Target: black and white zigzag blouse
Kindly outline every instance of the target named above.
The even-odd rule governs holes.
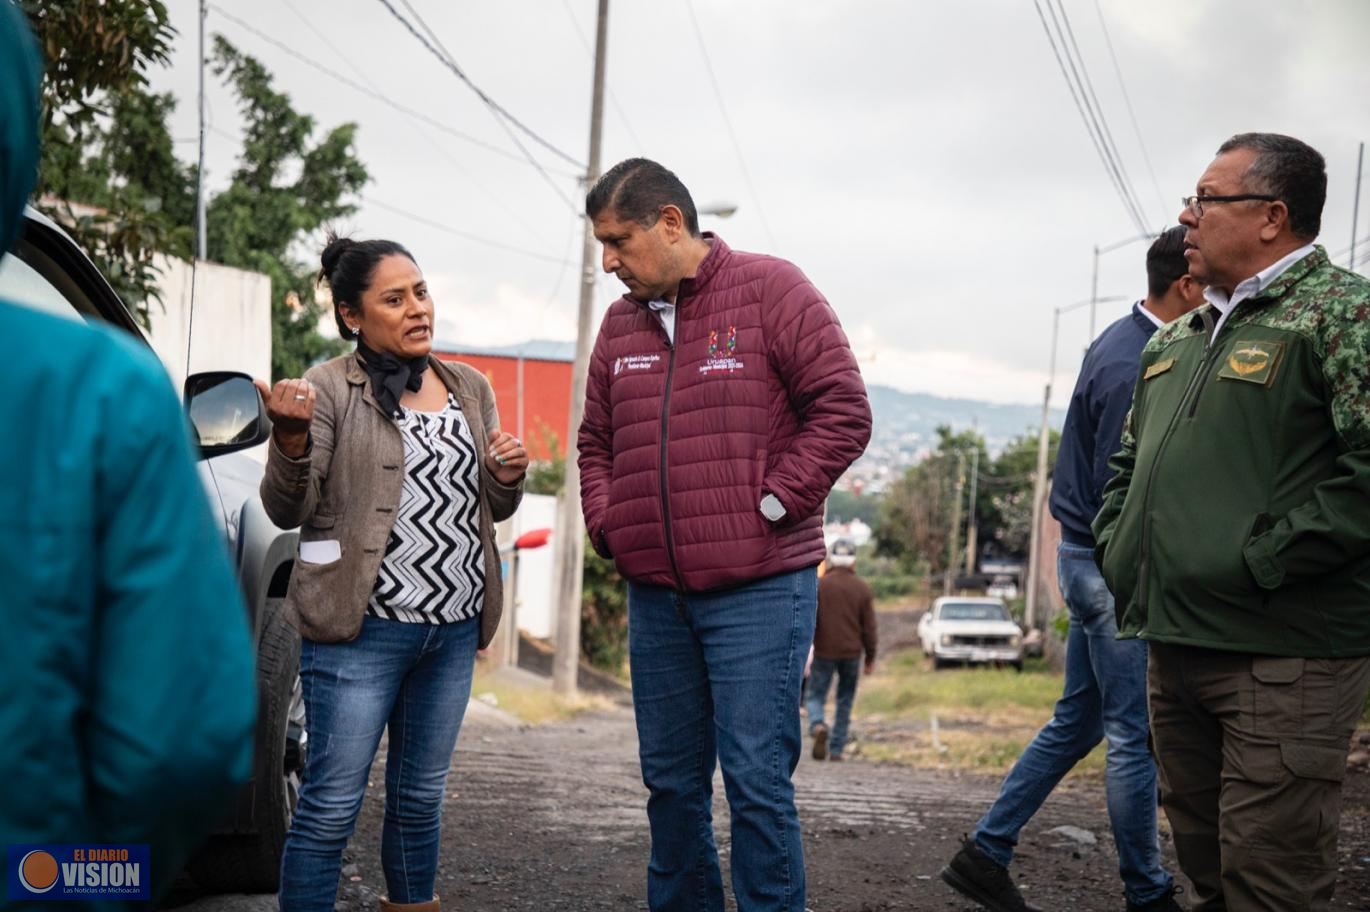
[[[402,408],[398,422],[405,449],[404,479],[399,509],[368,607],[369,614],[392,620],[412,623],[443,624],[472,618],[481,611],[484,586],[483,552],[479,532],[479,450],[457,400],[449,393],[446,408],[435,413]]]

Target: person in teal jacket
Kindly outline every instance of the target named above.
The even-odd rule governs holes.
[[[221,819],[250,772],[256,699],[252,647],[243,604],[221,530],[217,529],[195,465],[186,419],[167,375],[148,349],[114,333],[0,301],[0,335],[6,348],[5,395],[0,398],[0,477],[0,724],[0,845],[5,847],[7,908],[44,907],[15,893],[14,847],[32,844],[149,845],[151,893],[161,896],[208,831]],[[26,23],[15,4],[0,3],[0,254],[10,249],[20,232],[22,212],[38,167],[40,57]],[[94,899],[74,902],[75,908],[119,908]]]

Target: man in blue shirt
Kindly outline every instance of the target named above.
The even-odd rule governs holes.
[[[994,912],[1031,911],[1007,872],[1020,831],[1067,772],[1105,737],[1108,741],[1106,780],[1107,803],[1129,912],[1167,912],[1180,909],[1172,876],[1163,868],[1157,832],[1157,774],[1148,744],[1145,641],[1118,640],[1114,601],[1095,564],[1091,522],[1100,508],[1102,491],[1110,476],[1108,460],[1119,448],[1124,419],[1131,405],[1142,350],[1155,329],[1203,304],[1202,287],[1187,275],[1182,225],[1163,232],[1147,252],[1148,295],[1126,316],[1107,327],[1086,353],[1069,407],[1053,479],[1049,508],[1062,527],[1057,574],[1070,616],[1064,689],[1051,719],[1028,746],[1003,783],[999,796],[941,875],[953,888]]]

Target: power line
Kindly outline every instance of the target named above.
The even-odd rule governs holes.
[[[359,194],[359,198],[367,204],[426,226],[482,245],[562,266],[575,265],[571,260],[554,256],[537,251],[488,239],[484,236],[445,224],[378,200],[373,197]]]
[[[545,243],[538,229],[534,226],[504,199],[497,195],[486,182],[478,180],[468,169],[460,158],[438,142],[419,125],[415,131],[451,163],[452,167],[525,231],[541,243]],[[298,9],[292,0],[284,0],[286,6],[323,44],[335,53],[360,80],[368,83],[369,77],[356,66],[349,57],[306,17]],[[424,123],[422,119],[411,115],[410,119],[420,125]],[[514,156],[515,160],[524,163],[522,157]]]
[[[338,82],[417,120],[443,132],[505,158],[526,164],[524,157],[454,128],[348,77],[320,62],[301,53],[297,48],[289,46],[230,13],[216,4],[208,4],[217,14],[302,63]],[[579,178],[580,174],[558,171],[564,177]]]
[[[1081,76],[1094,112],[1097,116],[1097,125],[1101,127],[1104,144],[1118,172],[1123,187],[1132,203],[1133,208],[1145,224],[1144,212],[1134,187],[1096,94],[1082,54],[1077,43],[1069,17],[1062,0],[1055,0],[1055,5],[1060,14],[1074,59],[1079,65],[1079,71]],[[1047,0],[1050,11],[1052,0]]]
[[[512,128],[511,124],[566,161],[583,168],[579,162],[540,137],[496,102],[469,79],[423,19],[406,0],[401,0],[430,38],[426,38],[387,0],[378,1],[431,53],[475,93],[491,112],[510,138],[528,160],[543,177],[548,185],[573,213],[580,214],[580,210],[562,190],[522,142]]]
[[[1095,7],[1106,44],[1140,150],[1163,214],[1167,211],[1168,204],[1166,203],[1160,187],[1128,92],[1106,23],[1099,0],[1095,0]]]
[[[721,88],[710,59],[705,41],[696,16],[692,0],[684,0],[692,24],[712,87],[748,189],[756,204],[759,217],[772,249],[777,245],[761,205],[760,197],[756,190],[728,111]]]
[[[565,257],[560,258],[528,248],[489,239],[485,236],[451,226],[392,205],[372,197],[358,193],[358,199],[371,206],[411,220],[415,222],[462,238],[470,242],[562,266],[575,265],[573,261]],[[235,136],[220,128],[210,127],[209,132],[236,143],[241,141],[241,137]]]
[[[639,150],[645,150],[645,145],[636,134],[629,119],[624,112],[611,88],[606,90],[611,103],[629,135]],[[572,22],[574,31],[583,46],[593,61],[594,51],[585,35],[581,30],[580,24],[570,4],[570,0],[562,0],[564,8]]]
[[[1139,233],[1146,232],[1145,223],[1122,184],[1122,179],[1109,155],[1104,148],[1102,134],[1097,131],[1097,124],[1091,113],[1087,113],[1082,84],[1077,91],[1078,78],[1072,79],[1071,74],[1074,70],[1074,64],[1071,60],[1069,72],[1061,53],[1065,48],[1065,38],[1061,36],[1061,46],[1058,50],[1056,34],[1054,35],[1038,0],[1033,0],[1035,8],[1063,77],[1090,138],[1113,186]],[[1048,7],[1055,22],[1055,14],[1048,0]]]

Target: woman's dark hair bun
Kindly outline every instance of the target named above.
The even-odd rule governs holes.
[[[329,281],[337,268],[339,262],[348,249],[356,243],[351,238],[338,236],[335,232],[330,230],[326,236],[326,245],[321,254],[321,271],[319,275],[319,281]]]
[[[370,286],[377,264],[386,256],[401,255],[414,262],[412,254],[400,244],[389,240],[371,239],[358,241],[338,236],[334,230],[328,230],[326,237],[326,245],[320,256],[321,268],[317,282],[327,282],[333,302],[334,313],[340,336],[345,339],[353,334],[342,314],[343,307],[360,311],[363,294]]]

